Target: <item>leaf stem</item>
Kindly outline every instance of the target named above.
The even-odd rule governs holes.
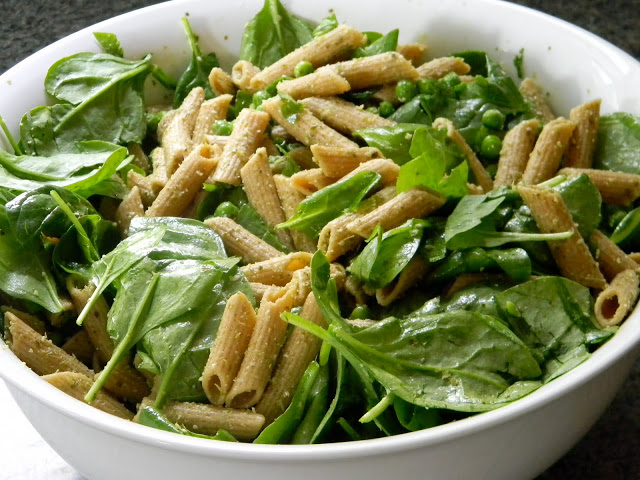
[[[86,231],[81,224],[79,220],[66,203],[55,190],[50,191],[51,196],[75,227],[79,235],[86,239],[86,245],[80,244],[88,261],[93,262],[98,260],[100,256],[96,248],[90,239]]]
[[[395,398],[395,394],[391,392],[386,395],[372,408],[365,413],[359,420],[360,423],[366,423],[370,422],[374,420],[386,410],[392,403]]]
[[[20,147],[12,135],[5,122],[0,114],[0,128],[1,128],[14,151],[15,155],[24,155],[25,153]]]

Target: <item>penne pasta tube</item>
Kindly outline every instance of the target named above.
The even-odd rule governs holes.
[[[10,312],[24,322],[24,323],[37,332],[42,335],[45,335],[46,331],[46,326],[44,321],[35,315],[27,313],[12,307],[8,306],[0,306],[0,314],[4,316],[5,312]]]
[[[597,99],[573,108],[570,112],[569,119],[576,124],[568,146],[564,163],[566,167],[583,168],[591,168],[593,161],[593,156],[596,146],[599,123],[601,99]]]
[[[314,168],[317,166],[313,159],[313,156],[309,147],[304,146],[292,149],[288,154],[302,169],[309,169]]]
[[[125,357],[113,370],[107,379],[104,388],[116,397],[134,404],[140,403],[142,399],[149,394],[149,388],[143,375],[130,364],[130,357]]]
[[[373,98],[382,102],[386,101],[394,104],[398,104],[399,102],[396,96],[395,92],[396,88],[396,83],[392,84],[388,84],[383,86],[379,89],[373,94]]]
[[[493,184],[494,188],[506,185],[512,185],[517,183],[521,180],[526,167],[527,162],[536,142],[540,128],[540,122],[536,119],[532,119],[523,121],[507,132],[504,138],[502,147],[499,158],[497,170]]]
[[[149,178],[150,185],[156,196],[159,192],[166,184],[168,180],[168,171],[167,173],[164,151],[163,147],[156,147],[151,154],[151,158],[153,170]]]
[[[357,90],[379,85],[383,85],[405,79],[416,81],[420,76],[415,67],[405,58],[400,54],[396,52],[386,52],[379,54],[345,61],[323,67],[323,69],[331,69],[348,81],[352,90]]]
[[[80,361],[54,344],[46,337],[35,331],[15,315],[8,311],[4,315],[5,329],[7,333],[7,344],[15,355],[38,375],[45,375],[57,372],[77,372],[86,377],[93,377],[93,372]]]
[[[304,196],[308,196],[335,182],[336,178],[331,178],[325,175],[321,168],[312,168],[314,169],[303,170],[294,174],[290,178],[290,182],[291,186]]]
[[[265,148],[260,148],[241,169],[240,173],[245,192],[250,203],[266,223],[272,228],[286,220],[281,204],[271,170],[267,153]],[[280,229],[276,229],[275,234],[282,244],[290,249],[294,248],[293,243],[288,231]]]
[[[268,125],[270,117],[267,113],[246,108],[242,110],[236,119],[234,128],[227,143],[224,148],[217,167],[213,175],[208,179],[208,183],[220,182],[238,186],[241,182],[240,170],[259,147],[264,137],[264,133]]]
[[[453,124],[450,120],[443,118],[437,118],[433,123],[433,127],[439,129],[444,127],[447,131],[447,136],[453,140],[461,149],[464,153],[469,167],[475,178],[477,184],[482,188],[485,193],[493,189],[493,181],[490,175],[479,160],[460,133],[456,130]]]
[[[256,301],[260,302],[262,299],[267,290],[273,287],[274,286],[255,282],[250,282],[250,285],[254,295]]]
[[[560,166],[561,161],[575,127],[575,123],[560,117],[546,124],[543,128],[537,140],[527,163],[522,179],[523,183],[533,185],[538,184],[553,177],[557,172]]]
[[[237,256],[242,258],[245,263],[249,264],[266,260],[283,255],[284,254],[248,231],[229,218],[223,217],[212,217],[203,221],[206,225],[220,235],[227,251],[230,256]]]
[[[362,164],[370,160],[378,158],[383,158],[382,154],[378,149],[370,147],[364,147],[356,149],[347,149],[339,147],[331,147],[319,145],[314,145],[310,148],[315,161],[319,166],[325,176],[332,178],[341,178],[355,169]]]
[[[256,322],[256,315],[252,305],[243,293],[236,293],[228,299],[219,326],[214,343],[211,347],[209,356],[202,375],[202,383],[206,396],[213,405],[222,406],[227,395],[239,370]]]
[[[387,306],[400,298],[424,276],[428,269],[428,264],[420,257],[416,255],[409,263],[394,282],[382,288],[376,290],[375,294],[378,304],[382,306]]]
[[[380,187],[387,187],[395,185],[397,179],[400,171],[400,166],[391,160],[383,158],[369,160],[361,164],[353,170],[340,179],[343,180],[350,178],[363,171],[369,171],[379,173],[381,176]]]
[[[215,149],[205,143],[194,149],[182,163],[161,191],[153,203],[146,212],[146,217],[178,216],[187,208],[201,189],[204,182],[216,166],[217,160],[214,156]]]
[[[225,71],[218,67],[213,67],[209,74],[208,79],[209,85],[216,96],[217,97],[229,94],[230,95],[235,95],[236,89],[232,77]]]
[[[140,145],[136,143],[130,143],[126,146],[130,156],[131,154],[134,158],[131,164],[143,170],[145,173],[149,173],[151,167],[149,159],[144,151]]]
[[[368,238],[377,226],[379,225],[386,231],[396,227],[413,218],[421,218],[427,216],[441,207],[445,202],[445,198],[438,194],[417,188],[403,192],[369,213],[353,220],[347,226],[348,230],[359,235],[363,238]]]
[[[231,78],[236,87],[242,90],[248,91],[250,93],[254,93],[260,89],[252,87],[252,81],[254,77],[258,75],[261,71],[259,68],[248,61],[242,60],[236,62],[232,68]]]
[[[519,87],[520,92],[529,103],[535,116],[545,124],[555,119],[556,117],[547,101],[546,96],[539,85],[532,78],[525,78],[521,83]]]
[[[152,204],[157,196],[157,191],[153,188],[151,177],[146,177],[131,169],[127,174],[127,185],[129,189],[136,187],[138,188],[140,197],[144,206],[147,207]]]
[[[292,123],[287,120],[281,111],[284,104],[283,100],[278,97],[274,97],[263,102],[262,107],[275,121],[286,129],[288,133],[305,145],[309,146],[315,144],[331,146],[339,146],[357,148],[358,145],[340,134],[325,124],[312,114],[308,109],[304,108],[297,113],[295,121]]]
[[[193,432],[208,435],[214,435],[220,430],[225,430],[240,441],[250,441],[257,437],[264,424],[264,417],[260,414],[245,410],[239,410],[192,402],[170,402],[163,408],[162,412],[171,422],[181,425]]]
[[[260,399],[268,382],[277,357],[285,339],[288,324],[279,317],[285,311],[290,311],[293,306],[294,290],[285,287],[268,291],[263,297],[258,310],[256,324],[239,371],[225,402],[228,407],[235,408],[249,408],[255,405]]]
[[[290,403],[296,388],[309,364],[318,354],[322,341],[313,335],[297,327],[291,332],[282,350],[270,381],[261,399],[255,407],[255,411],[263,415],[267,425],[283,413]],[[315,300],[313,293],[308,293],[300,314],[304,318],[324,328],[327,324]]]
[[[455,57],[442,57],[431,60],[417,67],[417,70],[421,78],[431,78],[438,79],[443,77],[448,74],[453,72],[459,75],[464,75],[470,72],[471,68],[461,57]]]
[[[322,98],[314,96],[310,96],[299,101],[318,118],[332,128],[343,133],[350,135],[359,130],[376,127],[394,126],[396,122],[384,118],[376,114],[368,112],[352,103],[337,97],[332,97]]]
[[[529,207],[539,229],[543,233],[558,233],[572,231],[572,236],[567,239],[547,242],[555,261],[563,276],[573,280],[587,287],[601,289],[606,286],[606,281],[577,228],[569,211],[559,193],[553,190],[534,186],[527,186],[519,185],[518,190],[524,201]]]
[[[119,231],[123,237],[128,236],[129,227],[133,218],[137,217],[141,217],[145,215],[144,206],[138,186],[134,186],[124,198],[118,207],[115,213],[115,221]]]
[[[295,99],[300,99],[315,96],[326,96],[339,95],[350,90],[349,82],[331,69],[321,69],[317,71],[299,78],[280,82],[277,86],[278,93],[288,95]]]
[[[215,121],[220,120],[225,120],[227,116],[227,112],[233,96],[229,94],[220,94],[218,97],[204,101],[201,105],[196,120],[192,136],[192,143],[197,146],[206,140],[206,135],[211,133],[211,129]]]
[[[264,261],[250,264],[242,267],[241,270],[249,282],[254,282],[269,285],[285,286],[293,277],[294,272],[310,265],[312,255],[308,252],[295,252]]]
[[[639,281],[637,272],[634,270],[625,270],[616,275],[610,285],[606,288],[597,296],[594,309],[597,321],[604,328],[620,324],[632,311],[638,297],[639,289]]]
[[[66,353],[75,357],[83,363],[87,364],[91,363],[95,350],[95,349],[85,329],[82,329],[68,339],[61,347]]]
[[[410,44],[401,44],[397,46],[396,51],[399,53],[414,65],[418,65],[422,60],[427,50],[427,46],[419,43],[412,43]]]
[[[346,292],[350,294],[354,298],[356,305],[366,305],[369,298],[369,296],[364,290],[363,285],[356,277],[352,275],[348,275],[346,278],[344,287]]]
[[[563,168],[557,173],[569,176],[577,176],[581,174],[586,174],[598,189],[602,197],[603,202],[618,205],[627,206],[640,197],[640,175],[614,171],[584,168]]]
[[[43,376],[43,379],[56,388],[84,403],[84,398],[93,385],[93,381],[89,378],[79,373],[73,372],[57,372],[49,374]],[[105,392],[101,390],[96,396],[95,400],[89,404],[93,407],[126,420],[131,420],[134,415],[122,404]]]
[[[274,175],[274,183],[287,221],[294,216],[297,210],[298,204],[305,198],[304,195],[294,188],[291,183],[289,178],[282,175]],[[294,245],[297,250],[312,253],[316,251],[317,245],[315,241],[305,234],[296,230],[288,230]]]
[[[596,230],[591,234],[590,242],[592,247],[595,251],[595,257],[598,263],[600,270],[608,281],[612,281],[618,274],[625,270],[639,270],[640,266],[619,247],[604,234],[600,230]]]
[[[357,30],[347,25],[339,25],[338,27],[316,38],[286,55],[254,76],[251,82],[251,87],[255,90],[263,89],[283,76],[293,77],[294,68],[301,61],[309,61],[315,69],[333,60],[351,52],[366,42],[366,37]]]

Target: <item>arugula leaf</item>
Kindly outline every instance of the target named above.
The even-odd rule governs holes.
[[[458,147],[453,143],[447,141],[446,131],[441,130],[421,128],[414,133],[410,149],[410,154],[414,159],[401,167],[397,183],[398,194],[416,187],[425,187],[452,198],[458,198],[467,195],[468,191],[467,185],[468,165]]]
[[[401,226],[379,235],[375,236],[352,262],[349,267],[349,271],[358,279],[374,288],[381,288],[389,284],[406,267],[417,252],[421,242],[424,229],[431,225],[427,220],[412,219]]]
[[[286,222],[280,224],[275,228],[293,228],[306,234],[315,239],[322,229],[328,222],[349,211],[355,209],[371,190],[379,184],[381,177],[379,173],[367,171],[362,171],[351,177],[324,188],[307,197],[299,204],[295,215]]]
[[[628,113],[619,113],[601,116],[599,122],[599,128],[594,155],[594,168],[606,170],[620,171],[625,173],[640,174],[640,118]]]
[[[240,51],[240,60],[246,60],[261,68],[267,67],[297,48],[313,39],[312,29],[307,22],[288,12],[279,0],[265,0],[263,8],[247,25],[243,34]],[[325,26],[323,33],[328,31]]]
[[[215,95],[209,83],[208,78],[209,74],[214,67],[219,67],[219,63],[215,54],[210,54],[204,55],[200,49],[197,38],[191,27],[187,18],[183,17],[182,22],[192,53],[192,58],[190,64],[180,78],[175,88],[175,92],[173,102],[173,109],[178,108],[182,103],[184,99],[192,89],[199,86],[204,89],[206,98],[213,98]]]
[[[332,13],[332,14],[322,19],[321,21],[313,31],[312,33],[313,37],[318,37],[323,35],[338,27],[339,23],[335,14],[336,13]]]
[[[100,32],[93,32],[94,37],[99,44],[104,53],[118,57],[124,57],[124,53],[120,43],[116,35],[112,33]]]
[[[383,36],[382,36],[364,47],[359,47],[354,54],[354,58],[358,58],[376,55],[379,54],[396,50],[398,43],[399,30],[396,29]]]
[[[354,133],[354,136],[362,138],[366,142],[368,146],[378,148],[386,158],[390,158],[397,164],[402,166],[413,158],[409,152],[413,137],[416,130],[424,126],[420,124],[398,124],[390,127],[377,127],[360,130]]]
[[[528,280],[531,275],[531,262],[525,250],[521,248],[503,249],[495,249],[487,250],[480,248],[473,248],[454,252],[442,263],[438,267],[429,277],[434,281],[441,281],[456,277],[462,274],[467,273],[483,272],[487,270],[500,269],[516,282],[522,282]]]

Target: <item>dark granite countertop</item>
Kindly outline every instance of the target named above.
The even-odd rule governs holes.
[[[629,378],[605,414],[581,442],[540,478],[546,480],[580,479],[585,480],[605,479],[609,480],[640,479],[640,362],[637,362]],[[54,2],[45,0],[0,0],[2,19],[0,23],[0,73],[42,47],[77,30],[115,15],[159,2],[151,0],[70,0]],[[640,0],[576,0],[572,2],[562,2],[555,0],[514,0],[519,4],[532,7],[576,24],[608,40],[640,60],[640,37],[636,30],[640,25]]]

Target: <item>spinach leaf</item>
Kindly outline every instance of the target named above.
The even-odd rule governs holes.
[[[518,52],[514,58],[513,63],[516,69],[518,78],[520,79],[524,79],[525,75],[524,68],[524,48],[521,48]]]
[[[288,443],[291,437],[294,433],[304,415],[308,397],[314,384],[320,368],[316,362],[311,362],[307,368],[295,391],[289,406],[277,419],[263,430],[253,443],[260,444],[281,444]]]
[[[124,57],[124,53],[120,43],[116,35],[112,33],[100,32],[93,32],[94,37],[99,44],[104,53],[107,54],[118,57]]]
[[[194,87],[201,87],[204,89],[206,98],[213,98],[215,95],[209,83],[208,78],[211,71],[214,67],[219,67],[219,63],[215,54],[210,54],[204,55],[200,49],[197,38],[191,27],[187,18],[183,16],[182,23],[188,39],[192,54],[192,58],[189,65],[178,81],[175,91],[173,102],[173,108],[178,108],[182,103],[184,99]]]
[[[354,135],[361,138],[366,142],[368,146],[377,148],[383,153],[386,158],[389,158],[399,165],[403,165],[413,158],[409,152],[413,136],[416,130],[424,126],[417,124],[398,124],[390,127],[376,127],[357,131]]]
[[[265,0],[264,6],[247,25],[243,34],[240,51],[240,60],[246,60],[261,68],[267,67],[297,48],[313,39],[313,31],[309,24],[286,10],[279,0]],[[330,30],[323,29],[323,34]]]
[[[354,58],[358,58],[376,55],[379,54],[397,50],[399,30],[396,29],[383,36],[373,41],[369,44],[363,47],[359,47],[354,54]]]
[[[426,187],[450,198],[459,198],[467,195],[468,191],[467,185],[468,165],[462,153],[457,145],[447,141],[447,136],[444,130],[421,128],[414,133],[410,149],[410,154],[414,159],[401,167],[397,182],[397,189],[399,193],[418,187]]]
[[[640,206],[628,212],[622,219],[615,228],[610,238],[615,243],[628,251],[636,251],[640,246]]]
[[[493,249],[487,250],[480,248],[474,248],[453,252],[429,277],[434,281],[442,281],[453,278],[465,273],[483,272],[489,270],[500,269],[516,282],[522,282],[528,280],[531,275],[531,262],[525,250],[521,248],[503,249]]]
[[[138,423],[147,426],[161,430],[188,436],[208,439],[222,441],[237,442],[237,440],[229,433],[224,430],[220,430],[213,436],[205,435],[192,432],[181,426],[173,423],[163,414],[154,408],[149,406],[141,408],[138,417]]]
[[[327,413],[329,392],[329,387],[331,375],[329,363],[320,366],[313,385],[310,389],[304,416],[298,424],[290,440],[290,444],[310,444],[317,430],[320,426]]]
[[[600,116],[599,129],[594,156],[594,168],[617,171],[635,174],[640,174],[640,119],[628,113],[612,113],[614,114]]]
[[[349,267],[349,271],[358,279],[374,288],[381,288],[389,284],[406,267],[417,252],[421,242],[424,229],[431,225],[427,220],[412,219],[401,226],[375,236],[352,262]]]
[[[416,406],[401,399],[396,397],[393,402],[394,411],[403,427],[410,431],[417,431],[436,426],[443,423],[438,410]]]
[[[566,355],[575,356],[577,348],[601,343],[613,334],[614,329],[600,329],[593,314],[593,299],[588,289],[570,280],[560,277],[542,277],[516,286],[496,295],[496,301],[502,318],[509,323],[512,330],[529,348],[542,367],[545,381],[555,375],[555,371],[567,360]],[[584,354],[578,358],[585,359]]]
[[[299,204],[295,215],[287,221],[278,225],[277,228],[290,228],[298,230],[313,238],[317,237],[324,226],[330,221],[349,211],[355,209],[364,198],[379,184],[381,177],[379,173],[364,171],[324,188],[307,197]]]
[[[339,23],[335,14],[336,13],[332,13],[332,14],[328,16],[321,20],[321,21],[313,31],[312,33],[313,37],[318,37],[323,35],[338,27]]]
[[[542,185],[548,185],[555,190],[559,192],[581,234],[583,238],[589,239],[594,230],[599,227],[602,217],[601,213],[602,199],[599,191],[586,174],[581,175],[567,179],[563,177],[557,177],[546,182]]]
[[[429,114],[429,111],[425,111],[423,107],[423,102],[425,99],[425,95],[417,95],[398,108],[389,118],[398,123],[430,125],[436,117]]]

